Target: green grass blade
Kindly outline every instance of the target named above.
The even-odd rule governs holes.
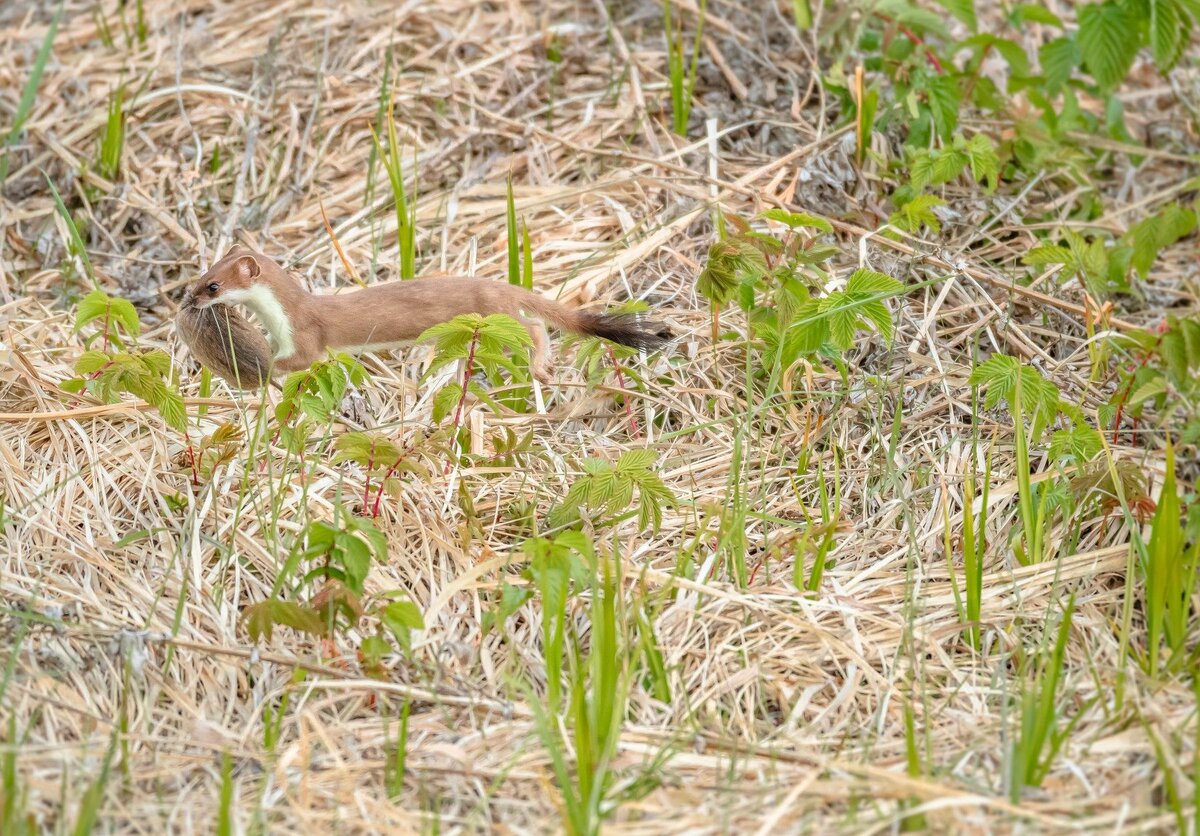
[[[12,125],[0,143],[5,149],[0,158],[0,185],[6,180],[9,166],[8,150],[15,142],[29,116],[36,98],[37,90],[55,38],[64,5],[60,2],[32,65],[30,73],[13,117]]]

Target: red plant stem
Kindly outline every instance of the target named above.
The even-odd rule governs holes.
[[[907,26],[898,22],[889,16],[880,14],[878,17],[883,20],[896,24],[901,33],[912,43],[923,48],[927,61],[939,75],[944,73],[944,67],[932,50],[919,35],[915,33]]]
[[[629,420],[632,432],[635,437],[640,437],[640,427],[632,409],[630,396],[626,386],[624,376],[619,362],[611,345],[606,344],[607,353],[614,369],[618,386],[624,397],[624,402],[625,410]]]
[[[372,518],[377,518],[379,514],[380,505],[387,481],[393,476],[400,463],[405,459],[412,448],[407,446],[393,464],[389,467],[380,483],[373,506],[372,513]]]
[[[455,412],[453,423],[452,444],[457,447],[457,437],[460,430],[464,411],[464,407],[468,391],[469,382],[473,372],[474,359],[480,330],[476,328],[473,334],[465,366],[460,396]],[[451,468],[451,461],[447,460],[443,475],[448,475]]]
[[[944,67],[932,50],[924,43],[923,39],[914,33],[906,26],[901,25],[901,30],[906,37],[914,44],[922,47],[928,62],[938,74],[944,74]]]
[[[365,516],[369,504],[370,496],[370,475],[374,465],[374,460],[373,456],[368,456],[365,478],[364,479],[364,490],[362,512]]]

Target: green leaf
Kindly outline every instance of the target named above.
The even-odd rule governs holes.
[[[1164,73],[1171,69],[1179,60],[1187,44],[1191,31],[1191,26],[1176,0],[1148,0],[1150,11],[1150,43],[1155,62],[1159,70]]]
[[[980,183],[987,181],[989,191],[994,191],[997,186],[1000,170],[1000,161],[993,143],[989,137],[981,133],[977,133],[966,143],[965,148],[969,160],[973,178]]]
[[[1128,405],[1132,407],[1167,393],[1167,381],[1161,374],[1157,374],[1139,386],[1128,398]]]
[[[859,268],[847,280],[846,293],[854,294],[857,299],[864,294],[876,296],[895,295],[904,289],[904,284],[892,277],[882,273],[864,268]]]
[[[794,213],[778,208],[773,208],[760,213],[759,218],[778,221],[793,229],[801,227],[812,227],[829,234],[835,232],[832,224],[824,218],[807,213]]]
[[[364,583],[370,569],[371,557],[371,552],[366,542],[352,534],[339,534],[336,541],[342,567],[346,575],[347,586],[353,591],[361,595],[364,590]]]
[[[1016,359],[1004,354],[996,354],[974,369],[968,380],[970,385],[988,387],[985,402],[985,408],[993,408],[1003,399],[1009,398],[1015,390],[1017,376],[1020,372],[1020,365]]]
[[[941,75],[931,79],[926,91],[930,109],[939,137],[944,141],[949,141],[957,127],[961,96],[957,79],[949,75]]]
[[[962,22],[973,32],[977,31],[978,25],[974,5],[974,0],[938,0],[939,4],[948,11],[956,18]]]
[[[1049,452],[1050,457],[1054,459],[1071,459],[1081,464],[1091,461],[1103,448],[1102,440],[1098,431],[1088,426],[1076,426],[1069,430],[1058,430],[1052,434]]]
[[[1050,41],[1042,45],[1039,50],[1039,61],[1047,86],[1047,91],[1052,95],[1062,88],[1069,80],[1073,71],[1081,63],[1082,59],[1079,47],[1074,38],[1065,36]]]
[[[154,405],[166,423],[178,432],[185,433],[187,429],[187,417],[183,399],[178,391],[164,386],[161,390]]]
[[[880,0],[875,7],[877,12],[906,25],[915,30],[936,34],[940,38],[947,41],[950,37],[950,33],[943,20],[938,14],[918,6],[908,0]]]
[[[1043,6],[1028,4],[1023,4],[1015,7],[1013,15],[1019,22],[1027,22],[1040,23],[1062,29],[1062,22],[1060,18]]]
[[[462,396],[462,386],[457,383],[449,383],[441,388],[434,397],[432,405],[432,420],[436,423],[441,423],[455,410]]]
[[[422,615],[415,603],[409,600],[398,600],[388,604],[384,611],[385,624],[400,624],[412,630],[425,630],[425,623]]]
[[[77,305],[74,331],[78,332],[86,325],[95,320],[105,317],[109,313],[111,298],[101,290],[93,290],[81,299]]]
[[[1053,264],[1075,265],[1075,257],[1069,249],[1058,245],[1039,245],[1026,253],[1022,260],[1023,264],[1041,266]]]
[[[1137,23],[1123,5],[1112,0],[1102,3],[1087,3],[1078,8],[1079,29],[1078,42],[1084,65],[1102,89],[1106,91],[1114,89],[1124,80],[1134,60],[1138,47],[1138,30]]]
[[[899,228],[907,232],[914,233],[918,231],[923,224],[935,233],[940,232],[940,222],[932,209],[946,205],[945,201],[935,196],[926,194],[920,194],[907,202],[889,217],[889,222]]]
[[[75,372],[80,375],[89,375],[99,370],[107,365],[110,361],[109,355],[103,352],[97,351],[85,351],[75,363]]]
[[[359,646],[359,650],[364,662],[368,668],[378,667],[386,655],[391,652],[391,647],[381,635],[370,635],[363,639]]]

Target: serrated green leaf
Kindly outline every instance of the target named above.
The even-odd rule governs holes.
[[[859,268],[847,279],[846,292],[859,298],[863,295],[879,296],[886,295],[893,295],[901,291],[904,286],[901,282],[891,276],[864,268]]]
[[[1144,402],[1158,397],[1167,393],[1167,384],[1165,379],[1161,375],[1157,375],[1140,386],[1129,396],[1128,401],[1129,406],[1136,406]]]
[[[1098,431],[1088,426],[1076,426],[1069,430],[1059,430],[1052,433],[1049,455],[1054,459],[1070,459],[1081,464],[1092,460],[1100,451],[1103,447],[1102,440]]]
[[[962,22],[974,33],[978,28],[974,4],[974,0],[938,0],[939,4],[948,11],[956,18]]]
[[[949,142],[958,124],[958,114],[961,103],[961,95],[957,79],[950,75],[940,75],[931,79],[926,90],[929,106],[938,135],[944,142]]]
[[[772,208],[760,213],[759,217],[770,220],[774,220],[784,224],[790,228],[809,227],[815,228],[829,234],[834,232],[833,226],[827,219],[804,212],[796,213],[778,208]]]
[[[977,133],[965,144],[965,150],[969,160],[973,179],[980,183],[988,182],[989,191],[994,191],[997,185],[1000,169],[1000,161],[993,143],[989,137],[981,133]]]
[[[109,355],[103,352],[97,351],[85,351],[75,363],[75,373],[82,375],[89,375],[99,370],[107,365],[110,361]]]
[[[164,386],[159,393],[154,404],[157,410],[167,424],[178,432],[183,433],[187,431],[187,416],[183,400],[179,392]]]
[[[1124,80],[1138,51],[1138,26],[1124,6],[1114,0],[1107,0],[1102,3],[1087,3],[1078,8],[1079,29],[1078,42],[1083,62],[1088,71],[1103,90],[1112,90]]]
[[[1151,47],[1155,62],[1159,70],[1164,73],[1173,68],[1183,54],[1191,32],[1191,26],[1185,23],[1186,18],[1183,11],[1176,0],[1148,0],[1150,15],[1149,35]]]
[[[1076,263],[1075,257],[1069,249],[1058,245],[1039,245],[1026,253],[1022,260],[1023,264],[1038,266],[1053,264],[1060,264],[1072,266]]]
[[[1075,68],[1083,61],[1078,44],[1074,38],[1064,36],[1050,41],[1042,45],[1039,50],[1039,61],[1047,86],[1047,91],[1052,95],[1058,92],[1069,80]]]
[[[81,299],[77,305],[74,331],[78,332],[86,325],[93,321],[103,318],[109,311],[111,299],[107,294],[100,290],[93,290]]]
[[[136,309],[128,300],[120,298],[112,298],[110,316],[118,322],[129,336],[136,337],[140,335],[140,321]]]
[[[944,200],[932,195],[920,194],[906,203],[890,216],[889,222],[899,228],[911,233],[917,232],[923,224],[935,233],[940,232],[940,222],[933,210],[937,207],[946,205]]]
[[[644,470],[652,467],[657,459],[657,452],[650,449],[643,448],[629,450],[623,453],[617,461],[617,472],[626,472],[632,470]]]

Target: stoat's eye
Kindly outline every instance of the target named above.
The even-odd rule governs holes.
[[[216,282],[211,282],[213,283],[208,284],[207,289],[210,293],[216,293],[219,289],[220,285]]]

